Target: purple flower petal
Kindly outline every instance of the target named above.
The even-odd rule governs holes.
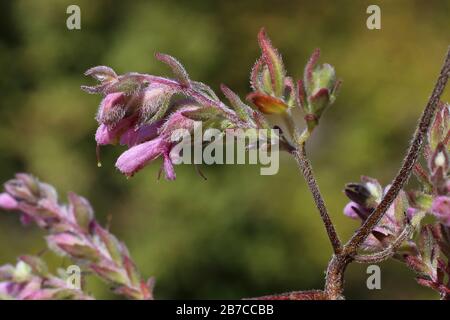
[[[360,219],[359,215],[356,213],[355,208],[358,208],[359,206],[357,203],[353,202],[349,202],[345,207],[343,211],[346,216],[351,218],[354,219]]]
[[[115,144],[120,138],[124,131],[130,130],[134,130],[134,118],[126,118],[121,120],[113,127],[108,126],[102,123],[98,128],[96,132],[95,138],[98,145],[102,145]]]
[[[132,147],[146,141],[156,138],[158,133],[158,130],[162,123],[162,121],[158,121],[152,124],[142,126],[138,129],[132,128],[132,127],[128,129],[121,135],[120,140],[120,145],[126,145]]]
[[[12,196],[7,193],[0,193],[0,208],[4,209],[5,210],[13,210],[17,209],[18,205],[18,203]]]

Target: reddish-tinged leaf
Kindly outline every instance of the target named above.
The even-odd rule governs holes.
[[[304,72],[305,79],[304,79],[306,91],[307,90],[309,94],[313,75],[313,71],[317,63],[320,56],[320,49],[316,48],[312,54],[310,58],[305,67],[305,74]]]
[[[297,83],[297,104],[302,108],[305,110],[306,106],[306,95],[304,85],[302,80],[300,78]]]
[[[262,91],[261,80],[261,75],[263,64],[264,62],[262,58],[259,58],[255,63],[252,69],[250,77],[250,82],[251,86],[254,91]]]
[[[276,96],[280,97],[283,93],[284,79],[285,75],[285,71],[281,56],[276,49],[272,45],[263,27],[258,34],[258,41],[261,48],[264,60],[269,69],[273,90]]]

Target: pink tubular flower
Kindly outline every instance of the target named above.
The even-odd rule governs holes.
[[[390,186],[387,186],[384,190],[377,180],[367,177],[362,177],[362,182],[358,183],[353,183],[347,184],[344,192],[351,200],[344,208],[344,214],[350,218],[360,220],[362,224],[378,205],[381,201],[383,195],[388,191]],[[372,250],[382,248],[383,241],[402,232],[407,219],[404,213],[414,214],[409,209],[407,197],[405,192],[401,191],[399,195],[394,201],[366,241],[363,243],[363,248]]]
[[[432,211],[435,216],[445,225],[450,227],[450,197],[448,196],[439,196],[434,199],[432,206]]]
[[[119,121],[116,125],[112,127],[105,124],[100,124],[96,132],[95,137],[98,146],[102,145],[115,144],[120,140],[123,133],[130,129],[133,126],[134,120],[130,118],[126,118]]]
[[[167,179],[171,180],[175,180],[175,175],[169,154],[171,144],[161,137],[157,138],[135,146],[126,151],[117,159],[116,166],[121,172],[128,176],[132,176],[136,172],[143,168],[147,164],[162,155],[164,158],[164,169]]]
[[[179,129],[184,129],[190,132],[194,129],[194,121],[184,116],[183,113],[189,111],[193,111],[197,109],[196,107],[184,107],[173,113],[169,116],[167,121],[158,128],[158,136],[152,140],[136,145],[126,151],[117,159],[116,166],[121,172],[128,176],[132,176],[146,165],[160,156],[163,156],[163,164],[162,168],[168,180],[174,180],[176,176],[170,154],[171,149],[173,145],[171,138],[172,133]],[[147,128],[148,132],[153,132],[154,128]],[[127,135],[123,135],[124,140],[128,139]],[[131,138],[126,142],[131,142]]]

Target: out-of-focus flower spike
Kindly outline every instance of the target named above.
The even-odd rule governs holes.
[[[269,69],[273,90],[277,97],[281,97],[283,93],[285,70],[281,56],[276,49],[272,46],[271,42],[266,33],[264,28],[261,29],[258,35],[258,41],[262,51],[263,57]]]
[[[156,59],[166,64],[171,68],[173,73],[178,81],[185,87],[190,87],[190,81],[188,73],[179,61],[173,57],[169,55],[161,53],[156,53],[155,55]]]
[[[249,106],[242,102],[238,95],[225,85],[221,84],[220,88],[223,93],[230,102],[230,103],[233,107],[240,118],[244,121],[251,121],[251,116],[252,110]]]

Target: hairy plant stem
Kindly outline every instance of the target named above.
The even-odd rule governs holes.
[[[329,239],[333,247],[334,254],[339,254],[342,249],[342,245],[332,222],[328,213],[325,203],[321,194],[316,180],[314,176],[311,164],[306,154],[305,141],[301,141],[307,136],[306,130],[303,135],[298,139],[299,145],[292,153],[297,162],[302,173],[313,196],[316,206],[319,211],[321,217],[325,226]]]
[[[424,140],[430,128],[431,124],[436,112],[438,103],[447,83],[450,71],[450,47],[449,47],[442,69],[426,106],[422,114],[418,125],[415,131],[413,139],[402,165],[389,190],[384,196],[377,208],[372,212],[363,224],[355,233],[352,237],[344,246],[342,252],[334,255],[328,265],[325,286],[325,291],[330,299],[337,299],[342,298],[344,279],[344,273],[347,266],[354,258],[358,249],[371,233],[397,196],[408,180],[411,174],[413,168],[420,154]]]

